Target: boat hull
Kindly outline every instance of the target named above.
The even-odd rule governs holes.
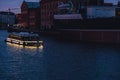
[[[9,42],[9,43],[21,45],[26,46],[39,46],[43,45],[43,41],[26,41],[15,39],[11,38],[7,38],[6,40],[5,38],[5,42]]]

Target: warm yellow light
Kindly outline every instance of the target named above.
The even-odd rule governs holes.
[[[17,48],[23,48],[23,46],[21,45],[14,44],[7,42],[7,45],[10,46]]]
[[[15,44],[14,44],[7,42],[7,45],[15,47],[19,48],[17,47],[22,48],[26,48],[33,49],[37,49],[38,48],[42,50],[43,49],[43,45],[37,46],[39,47],[35,46],[26,46]]]

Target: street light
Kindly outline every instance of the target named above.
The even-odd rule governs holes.
[[[8,25],[7,25],[9,29],[10,23],[10,7],[8,10]]]

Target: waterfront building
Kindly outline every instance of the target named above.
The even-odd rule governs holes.
[[[40,24],[40,13],[39,8],[40,10],[40,6],[39,2],[29,2],[23,1],[23,2],[21,6],[21,11],[22,19],[22,23],[24,27],[30,30],[35,30],[39,28]]]
[[[16,23],[20,25],[21,27],[22,25],[22,14],[20,13],[18,14],[16,14]]]
[[[87,6],[98,6],[103,5],[104,1],[105,0],[87,0]]]
[[[115,13],[116,17],[119,17],[120,19],[120,7],[118,7],[115,9]]]
[[[113,6],[113,3],[104,3],[104,6]]]
[[[53,15],[58,13],[58,4],[62,2],[66,2],[69,0],[41,0],[40,4],[41,8],[40,7],[41,17],[41,30],[50,29],[52,28],[54,24],[53,20],[54,20],[53,16],[55,16]]]
[[[55,25],[55,29],[59,29],[57,30],[64,29],[105,29],[103,28],[107,29],[111,29],[116,28],[116,29],[120,28],[116,25],[119,25],[119,20],[120,19],[116,18],[116,11],[119,15],[120,11],[120,10],[118,6],[106,6],[102,5],[96,6],[95,5],[91,6],[87,5],[88,6],[83,5],[85,6],[81,6],[81,7],[77,9],[81,12],[77,13],[79,12],[74,13],[74,10],[73,11],[73,12],[69,13],[69,11],[62,14],[60,13],[59,15],[59,13],[55,15],[54,16]],[[61,13],[61,11],[65,12],[63,11],[64,9],[68,10],[72,10],[68,8],[70,7],[69,6],[65,7],[65,6],[69,4],[67,2],[65,5],[64,3],[64,7],[62,4],[57,7],[61,6],[59,7]],[[74,4],[72,9],[74,9],[74,6],[75,8]],[[87,11],[85,12],[83,14],[83,11]],[[84,15],[86,16],[83,16]],[[103,26],[104,25],[106,26]]]
[[[120,0],[118,3],[118,6],[120,6]]]
[[[116,11],[114,10],[118,7],[116,6],[88,6],[87,9],[87,18],[104,18],[115,17],[116,14],[115,13]]]
[[[116,8],[116,16],[119,17],[120,17],[120,1],[118,1],[118,6],[117,4],[118,8]]]
[[[86,7],[88,6],[99,5],[103,5],[104,1],[104,0],[41,0],[40,4],[41,8],[40,7],[41,15],[41,28],[42,30],[47,29],[51,29],[54,25],[54,21],[53,23],[54,19],[53,15],[54,17],[54,15],[59,13],[60,12],[61,12],[59,8],[58,9],[58,5],[62,3],[62,4],[66,4],[67,6],[66,2],[67,3],[70,1],[71,1],[74,7],[71,9],[73,10],[67,13],[81,13],[83,17],[84,15],[86,18]],[[65,12],[66,14],[66,10],[64,12],[63,10],[63,14]]]
[[[15,25],[15,14],[11,12],[2,12],[4,11],[0,12],[0,29],[7,29],[7,27],[12,27],[13,25],[14,23]]]

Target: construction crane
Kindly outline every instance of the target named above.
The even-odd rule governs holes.
[[[8,12],[12,12],[10,11],[21,9],[19,8],[8,8]]]

